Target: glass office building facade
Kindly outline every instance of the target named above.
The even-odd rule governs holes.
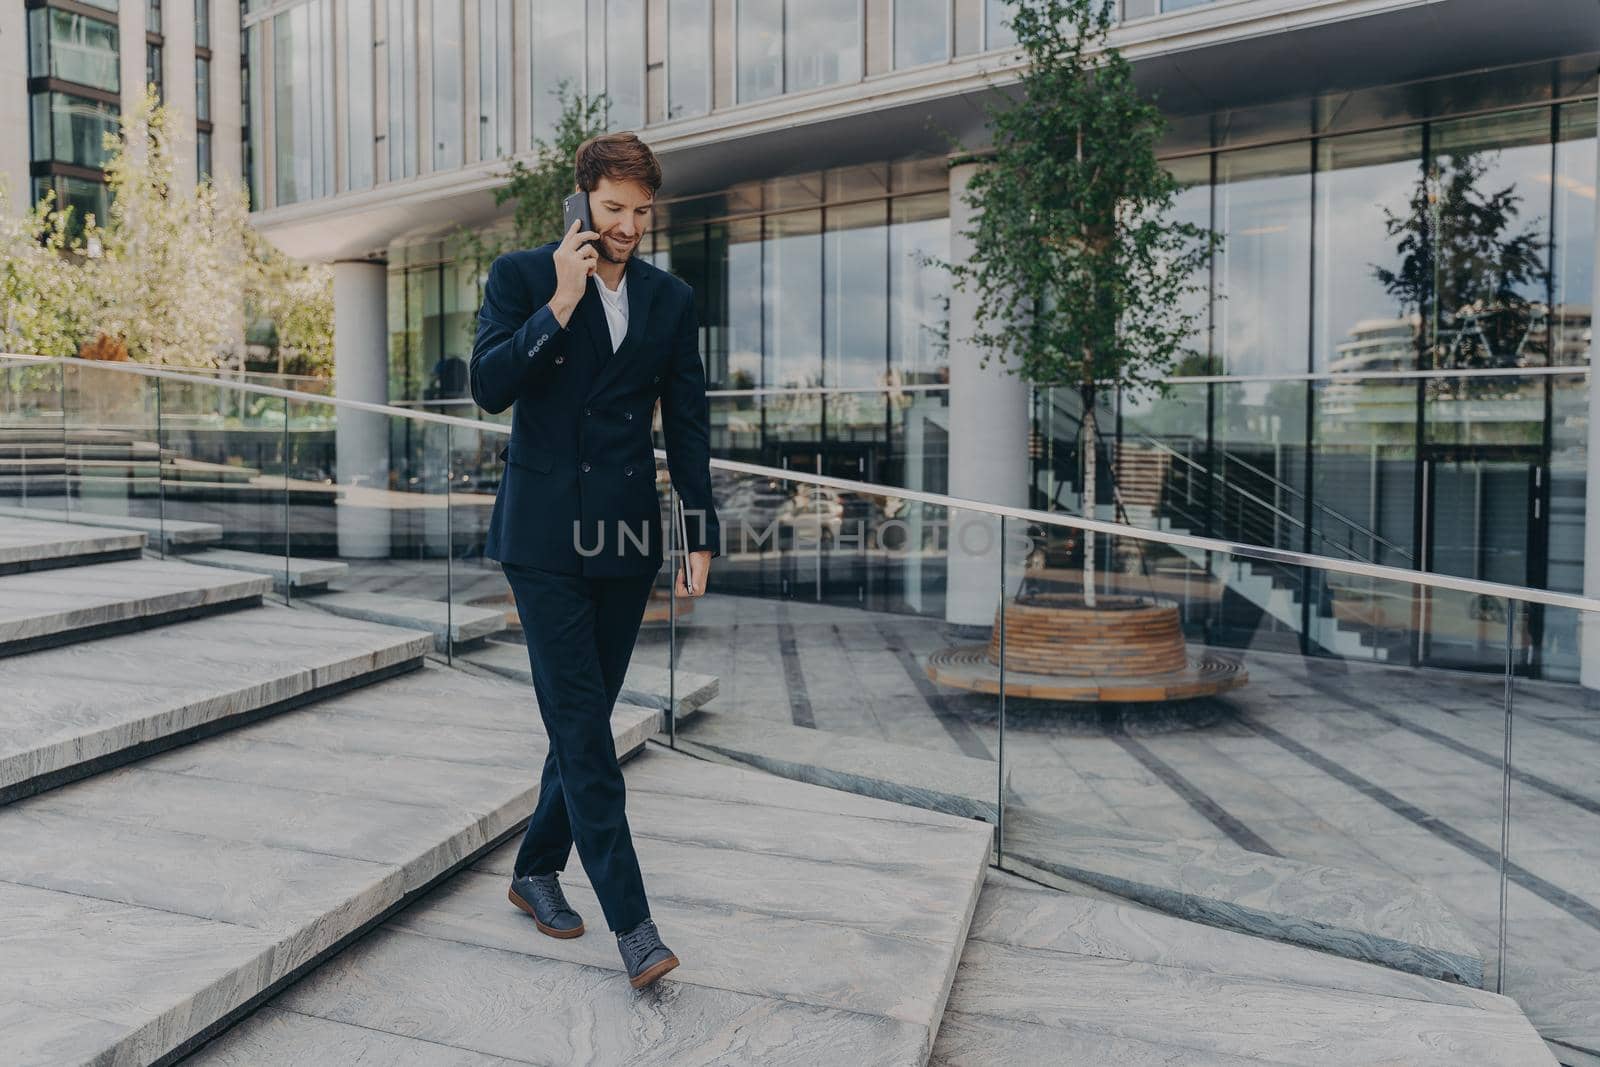
[[[1593,56],[1583,56],[1195,114],[1173,112],[1163,159],[1182,185],[1177,214],[1223,233],[1194,347],[1162,396],[1106,398],[1100,505],[1107,517],[1344,558],[1568,591],[1582,589],[1589,353],[1595,264],[1596,94]],[[913,76],[1014,44],[997,0],[850,0],[801,5],[792,0],[561,0],[464,6],[455,0],[358,0],[337,11],[325,0],[304,0],[246,16],[246,49],[269,83],[252,82],[253,179],[280,206],[451,171],[520,150],[553,130],[556,82],[611,95],[610,127],[670,137],[675,123],[876,78]],[[949,489],[949,279],[932,261],[950,256],[952,203],[945,157],[926,155],[798,166],[696,195],[664,197],[639,253],[695,286],[717,456],[934,491]],[[388,243],[389,402],[471,411],[465,377],[482,282],[437,239]],[[1076,396],[1031,389],[1030,502],[1041,509],[1081,508]],[[1527,657],[1529,671],[1567,678],[1576,670],[1575,636],[1551,626]],[[334,64],[345,67],[346,121],[332,122],[325,92]],[[1125,2],[1122,18],[1155,20],[1196,5]],[[1445,665],[1480,666],[1476,650],[1436,648],[1415,655]],[[269,100],[276,122],[258,121]]]

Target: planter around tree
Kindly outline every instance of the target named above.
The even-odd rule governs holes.
[[[1217,694],[1244,685],[1249,676],[1239,662],[1207,652],[1191,658],[1183,638],[1177,605],[1140,597],[1100,595],[1091,609],[1078,593],[1034,593],[1005,603],[1005,692],[1008,697],[1097,702],[1160,702]],[[988,645],[971,645],[942,650],[930,656],[926,669],[932,680],[971,691],[1000,693],[1000,611],[999,607]]]

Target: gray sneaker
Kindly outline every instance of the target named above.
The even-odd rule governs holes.
[[[630,930],[617,934],[618,946],[633,988],[639,989],[651,983],[678,965],[679,960],[662,942],[653,920],[647,918]]]
[[[513,877],[508,893],[509,901],[533,917],[537,928],[547,935],[558,938],[573,938],[585,933],[582,919],[569,905],[559,884],[557,871],[549,874]]]

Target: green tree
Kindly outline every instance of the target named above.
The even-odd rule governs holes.
[[[970,181],[964,198],[977,220],[966,235],[974,246],[968,262],[947,265],[957,286],[977,293],[977,329],[967,340],[995,354],[1036,386],[1076,388],[1083,406],[1084,510],[1092,518],[1095,499],[1096,400],[1105,390],[1166,391],[1163,382],[1177,359],[1193,350],[1187,344],[1203,314],[1203,301],[1187,301],[1206,286],[1194,277],[1209,261],[1221,238],[1206,228],[1168,218],[1179,184],[1155,156],[1165,118],[1135,87],[1131,64],[1107,42],[1114,6],[1099,0],[1019,0],[1011,24],[1028,61],[1020,80],[1021,99],[1009,105],[987,105],[993,150],[975,154],[987,163]],[[1094,538],[1084,538],[1084,596],[1094,603]]]

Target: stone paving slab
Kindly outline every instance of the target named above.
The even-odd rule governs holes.
[[[998,820],[999,765],[991,761],[856,736],[760,720],[734,712],[706,713],[697,716],[681,730],[677,739],[680,748],[711,758],[749,765],[782,777],[993,823]]]
[[[8,518],[0,521],[0,570],[36,567],[46,563],[57,566],[110,553],[138,553],[144,547],[146,536],[140,531],[114,530],[63,522],[32,519]]]
[[[481,638],[505,629],[504,612],[458,603],[451,606],[442,601],[380,593],[338,592],[319,595],[308,601],[309,606],[334,614],[431,632],[440,651],[445,651],[447,642],[456,644]]]
[[[334,687],[358,683],[363,677],[420,663],[430,644],[427,634],[267,604],[261,607],[0,659],[0,690],[9,694],[7,713],[0,721],[0,801],[11,800],[193,732],[222,726]],[[218,574],[206,568],[188,568],[206,575]]]
[[[638,705],[665,710],[675,698],[677,723],[681,725],[719,694],[719,679],[715,675],[679,670],[676,679],[670,682],[676,686],[675,694],[669,687],[669,669],[641,661],[644,653],[637,649],[627,671],[619,699]],[[468,662],[531,686],[531,673],[526,645],[492,641],[463,654]],[[662,730],[667,729],[663,718]]]
[[[58,508],[42,508],[14,505],[0,505],[0,516],[36,519],[144,532],[153,540],[163,539],[169,552],[185,546],[213,544],[221,540],[223,529],[221,524],[168,518],[164,522],[159,518],[128,515],[110,515],[80,510],[75,507],[68,511]]]
[[[549,1063],[921,1063],[928,1056],[989,854],[989,826],[913,809],[878,819],[884,801],[866,804],[875,814],[833,814],[828,832],[809,839],[787,836],[783,829],[836,806],[832,792],[654,748],[626,766],[631,814],[654,917],[683,963],[646,992],[632,992],[580,863],[570,862],[563,880],[573,905],[588,919],[589,934],[569,941],[543,937],[503,897],[515,843],[510,841],[281,995],[266,1010],[198,1053],[194,1063],[282,1063],[319,1033],[339,1042],[347,1063],[390,1053],[421,1056],[421,1042],[438,1049],[439,1062],[477,1064],[490,1057]],[[674,810],[674,799],[710,791],[737,796],[711,819]],[[827,842],[869,838],[873,850],[855,862],[840,862]]]
[[[48,1062],[57,1055],[109,1063],[151,1062],[175,1049],[440,876],[515,829],[532,810],[545,748],[530,695],[510,684],[431,665],[367,687],[387,699],[344,709],[339,696],[10,805],[0,815],[0,1003],[36,1005],[7,1030],[7,1056],[22,1062]],[[526,715],[520,734],[503,715],[445,749],[414,729],[443,684],[463,706]],[[654,727],[654,710],[619,708],[613,720],[620,755],[638,750]],[[295,738],[294,717],[306,716],[306,733]],[[385,720],[384,708],[405,708],[409,714]],[[446,723],[434,739],[463,731]],[[336,745],[334,727],[343,724],[347,740]]]
[[[1514,1000],[1500,996],[1224,931],[1063,893],[988,884],[980,898],[931,1062],[939,1065],[1053,1062],[1152,1064],[1280,1063],[1299,1064],[1554,1064],[1554,1060]]]
[[[140,558],[99,563],[90,565],[0,575],[0,655],[10,646],[14,652],[43,643],[58,644],[101,627],[153,624],[184,612],[215,610],[256,601],[270,589],[270,579],[198,567],[175,560]]]
[[[1478,986],[1483,984],[1483,957],[1459,920],[1430,890],[1410,882],[1251,852],[1228,843],[1165,838],[1139,832],[1068,822],[1008,803],[1003,846],[1007,864],[1049,884],[1056,875],[1093,886],[1186,919],[1307,946],[1429,977]]]
[[[285,556],[228,549],[211,548],[184,554],[183,559],[187,562],[270,576],[274,579],[274,588],[280,591],[284,588]],[[340,561],[287,557],[287,569],[290,585],[296,589],[325,587],[331,581],[345,577],[349,571],[348,564]]]

